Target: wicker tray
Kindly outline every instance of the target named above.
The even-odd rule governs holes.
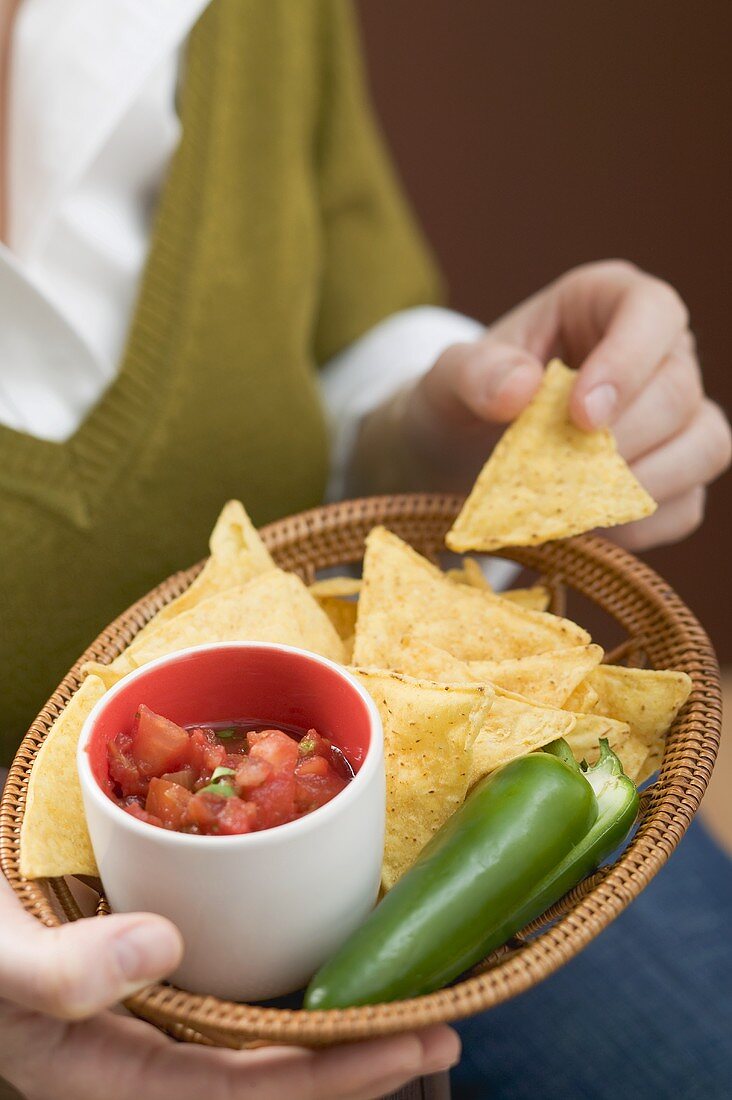
[[[718,747],[721,725],[721,698],[718,668],[711,644],[697,620],[663,580],[628,553],[593,535],[540,546],[513,550],[504,554],[545,577],[553,590],[553,610],[561,611],[567,586],[600,605],[627,633],[627,641],[610,658],[639,664],[642,651],[650,667],[684,669],[694,681],[692,694],[669,734],[659,778],[643,795],[640,824],[633,838],[617,861],[584,881],[544,915],[455,985],[427,996],[380,1006],[323,1012],[307,1012],[229,1003],[157,983],[128,1000],[128,1009],[179,1039],[240,1048],[264,1040],[317,1046],[396,1032],[476,1014],[532,987],[577,954],[638,895],[667,860],[694,816],[708,783]],[[443,538],[462,500],[437,494],[367,498],[324,507],[273,523],[261,532],[277,563],[311,581],[321,568],[360,561],[367,532],[381,522],[433,559],[444,547]],[[0,859],[4,872],[25,908],[49,927],[81,915],[65,880],[25,881],[18,871],[18,840],[29,773],[46,732],[79,684],[79,669],[85,659],[112,660],[156,612],[189,586],[202,564],[170,577],[111,624],[77,662],[36,719],[17,753],[3,795],[0,822]],[[107,912],[103,896],[97,911]]]

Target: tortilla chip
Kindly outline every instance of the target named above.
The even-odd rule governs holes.
[[[96,661],[84,662],[81,671],[87,678],[96,677],[101,680],[107,690],[113,686],[125,675],[132,671],[134,666],[128,664],[123,660],[124,654],[106,665]]]
[[[565,702],[579,680],[583,679],[591,669],[599,664],[603,652],[600,646],[592,645],[498,662],[462,661],[426,641],[408,635],[403,638],[399,652],[392,656],[392,668],[406,674],[444,682],[460,682],[474,680],[517,694],[534,704],[566,709]]]
[[[344,641],[354,639],[358,606],[356,601],[343,599],[336,597],[323,597],[317,596],[318,603],[333,625],[340,638]]]
[[[249,561],[248,569],[252,577],[276,566],[251,520],[242,503],[237,500],[231,500],[226,503],[219,516],[209,539],[209,549],[213,557],[222,560],[231,560],[239,558],[245,553]]]
[[[495,594],[525,607],[539,611],[546,611],[551,601],[551,593],[545,585],[535,585],[535,586],[505,590]],[[454,582],[487,590],[494,591],[476,559],[466,557],[461,568],[448,569],[445,575]]]
[[[132,645],[109,665],[87,664],[86,669],[98,675],[108,687],[136,668],[156,658],[196,645],[218,642],[243,641],[275,642],[300,647],[342,663],[345,657],[343,644],[328,617],[295,574],[273,569],[246,584],[211,596],[150,632],[141,644]]]
[[[471,786],[481,778],[512,760],[538,749],[552,741],[570,734],[575,724],[575,716],[561,709],[535,705],[520,695],[496,688],[495,697],[490,711],[482,723],[473,747],[470,781]]]
[[[315,582],[309,586],[309,590],[331,621],[340,637],[348,646],[352,652],[358,606],[356,600],[347,598],[357,596],[361,589],[362,583],[360,578],[344,576],[333,576]],[[350,660],[350,653],[346,655],[346,660]]]
[[[128,649],[134,649],[145,642],[150,633],[166,622],[197,605],[201,601],[228,589],[240,586],[262,573],[277,568],[240,501],[231,500],[224,506],[210,537],[209,544],[211,555],[201,571],[185,592],[162,608],[154,617],[136,636]]]
[[[600,664],[603,653],[601,646],[593,644],[496,662],[484,662],[472,661],[467,663],[472,678],[490,682],[508,691],[517,693],[534,703],[569,709],[566,702],[591,670]]]
[[[599,755],[599,740],[606,737],[610,748],[620,759],[626,775],[636,781],[648,754],[648,746],[633,734],[627,724],[598,714],[575,714],[575,726],[566,738],[578,762],[584,759],[591,764],[595,762]]]
[[[496,594],[502,598],[514,602],[523,607],[538,611],[545,612],[551,603],[551,592],[546,586],[540,585],[530,587],[510,589]]]
[[[574,726],[575,717],[561,709],[538,705],[520,695],[484,681],[485,686],[496,691],[492,707],[485,717],[473,747],[473,758],[470,773],[470,786],[485,775],[513,759],[535,750],[569,732]],[[471,679],[471,666],[419,639],[406,638],[401,650],[399,669],[410,675],[449,684],[461,683]]]
[[[94,706],[105,693],[105,684],[96,676],[88,676],[53,724],[39,751],[30,775],[26,804],[20,835],[20,871],[25,878],[58,877],[69,874],[98,875],[97,868],[87,829],[76,763],[77,744],[83,724]]]
[[[541,388],[528,407],[505,432],[484,467],[445,541],[450,549],[460,552],[468,550],[493,551],[505,546],[535,545],[597,528],[614,526],[643,518],[655,512],[656,504],[640,485],[618,452],[612,434],[608,429],[586,432],[574,426],[569,417],[568,405],[576,374],[557,359],[548,365]]]
[[[450,581],[442,572],[396,536],[381,526],[370,531],[366,544],[363,585],[359,602],[354,659],[357,664],[389,668],[405,634],[425,640],[463,660],[500,660],[587,644],[591,640],[586,632],[570,621],[545,613],[525,609],[487,591]]]
[[[478,561],[473,558],[467,557],[463,559],[461,567],[447,570],[445,575],[455,582],[491,591],[493,590]]]
[[[648,758],[647,747],[631,733],[627,740],[615,750],[622,763],[625,774],[637,785],[641,781],[640,777],[645,763]]]
[[[570,696],[565,700],[563,705],[565,709],[575,712],[588,714],[594,712],[599,700],[598,694],[595,690],[589,683],[587,679],[580,682]]]
[[[386,835],[382,881],[385,889],[390,889],[415,860],[428,840],[463,802],[468,789],[472,744],[491,706],[491,692],[479,685],[441,685],[375,669],[354,668],[354,673],[376,702],[384,728],[387,794]]]
[[[422,639],[405,636],[398,650],[393,652],[391,670],[416,678],[442,683],[466,683],[476,680],[471,674],[469,665],[445,651]]]
[[[275,569],[263,574],[246,584],[211,597],[151,634],[145,646],[134,657],[138,666],[158,656],[190,646],[211,642],[244,640],[282,643],[300,647],[337,661],[343,661],[343,646],[333,626],[298,576]]]
[[[665,749],[666,742],[664,737],[657,740],[651,747],[639,772],[636,782],[639,786],[643,783],[657,772],[661,766]]]
[[[319,600],[332,597],[345,597],[356,596],[361,592],[362,582],[360,578],[339,575],[325,578],[314,582],[309,586],[310,593]]]
[[[686,673],[667,670],[651,670],[608,665],[601,665],[589,674],[588,683],[597,693],[599,697],[595,712],[628,723],[633,734],[649,747],[667,732],[691,691],[692,681]]]

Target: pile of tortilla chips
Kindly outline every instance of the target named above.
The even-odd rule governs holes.
[[[74,754],[83,721],[96,701],[122,677],[152,659],[195,644],[237,640],[269,641],[295,645],[349,666],[376,701],[384,725],[387,784],[387,812],[383,883],[388,890],[409,867],[432,835],[459,806],[474,783],[494,769],[564,736],[579,759],[594,760],[603,736],[619,756],[628,775],[639,783],[656,769],[663,754],[664,737],[692,689],[686,673],[606,666],[603,651],[578,624],[547,612],[551,593],[543,585],[494,593],[476,560],[464,559],[460,567],[443,572],[390,531],[375,527],[367,537],[362,579],[333,575],[307,588],[297,576],[277,568],[239,502],[228,503],[211,537],[209,562],[187,591],[157,614],[121,655],[107,665],[88,664],[86,679],[47,736],[32,771],[21,835],[21,872],[27,877],[95,873],[95,862],[85,825]],[[555,362],[536,400],[508,431],[485,468],[446,541],[454,548],[479,550],[541,541],[650,514],[653,504],[618,455],[609,432],[580,433],[568,424],[569,371]]]
[[[512,759],[565,736],[579,759],[593,760],[605,736],[633,779],[643,779],[659,764],[665,734],[689,694],[690,682],[686,674],[602,665],[603,652],[577,624],[544,611],[546,590],[539,586],[497,594],[478,578],[474,562],[445,574],[392,533],[376,527],[367,538],[362,580],[333,576],[307,588],[298,577],[276,568],[238,502],[225,507],[211,540],[211,559],[188,591],[158,614],[111,665],[86,665],[87,678],[51,730],[32,770],[21,836],[21,868],[26,877],[95,873],[95,862],[86,830],[75,764],[75,748],[84,718],[106,689],[144,662],[193,644],[232,640],[257,640],[290,643],[350,665],[377,703],[384,723],[388,797],[383,885],[388,889],[412,863],[425,843],[462,801],[475,781]]]

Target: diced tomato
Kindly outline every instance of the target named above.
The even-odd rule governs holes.
[[[247,739],[250,747],[269,736],[275,730],[268,728],[261,729],[254,729],[247,732]]]
[[[175,830],[180,830],[187,806],[193,796],[189,790],[175,782],[170,782],[164,779],[154,777],[150,780],[145,807],[146,811],[160,819],[165,827]]]
[[[131,800],[126,804],[122,803],[122,808],[133,817],[152,825],[159,827],[164,827],[162,821],[155,816],[149,813],[135,800]]]
[[[196,727],[189,735],[188,760],[188,764],[193,770],[196,775],[201,771],[204,761],[204,752],[207,741],[203,730]]]
[[[296,808],[299,814],[308,813],[326,804],[346,786],[348,782],[332,773],[325,777],[313,775],[297,776],[296,781]]]
[[[314,729],[310,729],[300,743],[300,756],[307,756],[313,755],[323,757],[330,762],[332,755],[330,741],[321,735]]]
[[[245,748],[243,745],[241,752],[233,752],[229,750],[227,752],[225,762],[225,766],[229,767],[236,771],[244,759],[247,759]]]
[[[223,746],[219,745],[208,745],[204,750],[204,763],[201,772],[201,778],[205,778],[211,775],[217,767],[226,766],[227,754]]]
[[[142,776],[138,767],[132,756],[132,735],[121,731],[107,746],[109,776],[112,781],[120,787],[123,796],[145,795],[147,787],[147,779]]]
[[[142,776],[160,776],[164,773],[174,771],[181,765],[186,763],[189,749],[189,735],[187,731],[175,723],[155,713],[142,704],[138,711],[132,737],[132,755]]]
[[[248,791],[260,785],[273,775],[273,767],[267,760],[251,756],[242,758],[236,767],[235,786],[240,793]]]
[[[203,782],[207,782],[216,767],[226,766],[227,752],[223,745],[217,742],[213,733],[210,729],[196,728],[189,736],[188,761]]]
[[[196,774],[191,766],[187,766],[175,772],[164,773],[160,778],[169,782],[177,784],[191,791],[197,778]]]
[[[319,755],[306,755],[298,764],[295,770],[296,782],[295,804],[300,814],[309,812],[327,803],[347,785],[347,780],[340,776],[326,757]],[[328,754],[330,757],[330,747],[328,746]]]
[[[331,769],[327,759],[321,756],[307,756],[297,764],[295,769],[296,775],[301,776],[307,775],[324,777],[330,773]]]
[[[191,799],[187,806],[183,821],[184,828],[201,833],[210,833],[214,831],[219,814],[223,807],[224,798],[209,792],[198,791]]]
[[[275,772],[279,773],[292,772],[299,757],[298,748],[298,742],[279,729],[263,730],[254,738],[250,737],[251,747],[249,755],[250,759],[263,759],[272,765]]]
[[[205,835],[235,835],[282,825],[325,804],[345,787],[352,776],[339,751],[313,728],[301,740],[281,729],[271,728],[246,731],[242,722],[218,736],[214,727],[199,726],[189,731],[141,705],[131,731],[122,732],[108,744],[108,793],[127,813],[159,827]],[[212,780],[216,769],[228,769],[220,783]]]
[[[183,818],[183,827],[189,831],[210,835],[231,835],[249,832],[257,828],[257,811],[255,806],[235,796],[229,798],[225,798],[211,792],[200,791],[191,797]]]
[[[263,783],[247,792],[247,797],[257,806],[258,814],[259,828],[264,829],[273,827],[290,821],[296,816],[295,795],[295,777],[293,771],[276,773]]]
[[[242,834],[254,831],[258,828],[258,814],[256,806],[237,797],[231,797],[224,800],[225,804],[218,818],[219,833],[223,835],[231,835]]]

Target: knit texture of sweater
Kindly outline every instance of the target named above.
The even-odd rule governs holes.
[[[190,35],[178,98],[183,133],[160,198],[146,268],[118,377],[72,437],[63,444],[39,440],[0,425],[0,751],[6,764],[33,717],[78,655],[112,618],[167,575],[202,558],[214,519],[227,498],[240,497],[257,524],[320,503],[329,465],[328,436],[319,391],[317,367],[386,315],[436,298],[435,272],[385,156],[365,95],[352,13],[346,0],[214,0]]]

